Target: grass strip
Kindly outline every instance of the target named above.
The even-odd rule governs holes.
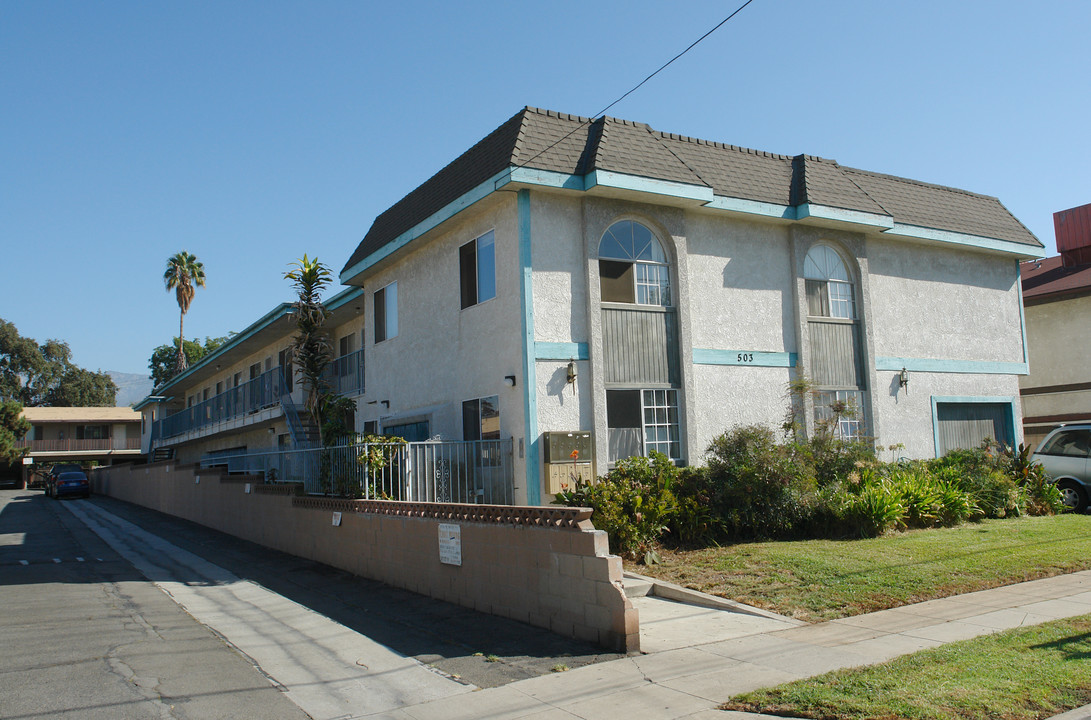
[[[829,720],[883,720],[901,718],[916,720],[970,720],[974,719],[1027,720],[1045,718],[1091,703],[1091,616],[1084,616],[1010,630],[915,653],[879,665],[853,670],[843,670],[773,688],[738,695],[722,705],[720,709]]]
[[[912,603],[1091,568],[1091,517],[1079,513],[1048,517],[1028,517],[985,521],[952,528],[912,531],[863,540],[748,543],[689,551],[661,550],[662,564],[632,567],[637,572],[811,622],[845,617]]]

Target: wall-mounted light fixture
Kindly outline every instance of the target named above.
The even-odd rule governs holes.
[[[384,400],[380,401],[380,403],[384,408],[389,409],[390,407],[390,401],[388,400]]]
[[[903,367],[898,376],[899,386],[905,389],[907,395],[908,394],[909,374],[906,368]]]
[[[270,435],[274,435],[275,433],[275,427],[270,427],[268,428],[268,432]]]
[[[570,360],[567,366],[567,370],[566,379],[567,384],[575,384],[577,377],[577,371],[576,366],[574,360]]]
[[[504,380],[505,384],[509,387],[516,387],[516,375],[505,375]]]

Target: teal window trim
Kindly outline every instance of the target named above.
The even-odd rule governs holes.
[[[875,357],[875,368],[879,371],[899,371],[903,368],[909,371],[920,372],[966,374],[993,374],[1026,375],[1028,371],[1026,362],[1010,362],[920,358]]]
[[[938,421],[938,404],[942,403],[963,404],[1007,404],[1009,408],[1009,420],[1014,442],[1019,440],[1019,427],[1017,423],[1016,410],[1017,397],[1008,396],[940,396],[932,395],[931,400],[931,406],[934,447],[934,454],[938,459],[940,444]]]
[[[541,485],[540,448],[536,399],[536,350],[534,340],[534,326],[530,191],[522,188],[517,194],[520,273],[520,291],[522,310],[522,355],[524,375],[523,389],[526,441],[526,465],[527,503],[532,506],[541,504]]]

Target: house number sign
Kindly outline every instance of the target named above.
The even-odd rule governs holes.
[[[460,525],[441,523],[438,527],[439,555],[441,563],[452,565],[461,566],[462,562]]]

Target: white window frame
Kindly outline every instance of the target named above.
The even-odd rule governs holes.
[[[680,418],[678,410],[678,391],[674,389],[641,389],[641,413],[643,449],[646,457],[653,451],[660,452],[674,462],[678,462],[682,459]]]
[[[381,293],[383,298],[384,316],[383,336],[379,338],[379,324],[375,322],[375,340],[376,344],[398,337],[398,281],[394,281],[373,292],[373,302],[375,302]],[[376,319],[378,315],[376,311],[375,315]]]
[[[496,253],[495,230],[489,230],[476,238],[464,244],[459,247],[459,280],[461,309],[467,309],[494,299],[497,295],[496,266]],[[472,302],[468,302],[465,296],[466,289],[464,285],[468,275],[463,265],[463,249],[473,245],[474,255],[473,279],[474,283]],[[492,291],[487,297],[483,296],[481,279],[485,272],[491,273],[491,287],[486,287],[486,292]],[[488,248],[489,266],[483,269],[483,248]]]
[[[637,305],[664,307],[672,307],[672,297],[669,261],[662,243],[656,234],[646,225],[636,220],[623,218],[611,223],[600,239],[598,250],[598,259],[619,263],[630,263],[633,267],[633,303]],[[635,238],[632,239],[632,247],[627,247],[624,240],[612,234],[615,227],[625,223],[643,228],[650,237],[650,241],[646,246],[637,248]],[[608,237],[623,252],[603,252]],[[651,257],[642,257],[646,248]]]

